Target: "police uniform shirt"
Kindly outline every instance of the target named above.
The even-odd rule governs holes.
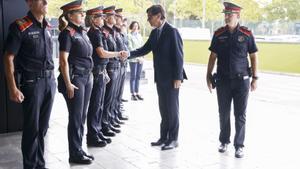
[[[107,46],[107,50],[110,51],[118,51],[117,49],[116,38],[116,34],[115,30],[105,25],[103,27],[104,40],[105,39]],[[118,59],[114,57],[115,58],[110,58],[109,60],[110,62],[114,62],[118,61]]]
[[[126,48],[125,44],[126,46],[124,36],[121,32],[121,30],[117,27],[113,27],[114,31],[115,31],[115,35],[116,41],[117,51],[127,50],[127,46]]]
[[[81,67],[88,69],[92,69],[93,68],[92,53],[93,49],[88,37],[86,34],[85,30],[80,26],[76,26],[76,25],[70,22],[69,22],[68,26],[59,34],[59,39],[58,37],[59,43],[59,47],[60,51],[68,52],[69,54],[68,60],[69,64]]]
[[[101,28],[97,28],[91,27],[88,32],[88,36],[92,44],[93,48],[93,60],[95,65],[100,65],[98,64],[104,65],[108,63],[109,59],[107,58],[100,58],[97,53],[96,50],[96,48],[100,47],[104,49],[105,50],[107,50],[107,46],[106,42],[103,42],[103,35],[100,29]]]
[[[6,50],[16,56],[16,69],[19,69],[32,72],[44,70],[54,70],[54,65],[52,57],[53,50],[51,35],[49,31],[49,27],[50,27],[44,18],[43,23],[38,22],[30,11],[28,15],[21,19],[16,20],[15,22],[11,24],[9,28],[9,32],[6,43]]]
[[[244,75],[248,75],[248,69],[249,65],[247,55],[254,53],[258,51],[254,38],[250,30],[245,27],[238,25],[236,29],[233,33],[230,33],[227,26],[219,29],[215,32],[210,46],[209,50],[217,54],[217,72],[219,75],[231,78],[235,78],[236,75],[240,74]]]

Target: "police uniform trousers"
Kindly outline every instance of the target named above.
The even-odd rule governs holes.
[[[116,104],[115,111],[116,109],[115,114],[116,112],[115,116],[120,117],[121,115],[121,107],[123,94],[124,88],[124,86],[126,74],[127,63],[121,63],[120,71],[118,80],[118,85],[116,95]]]
[[[94,81],[88,110],[87,119],[87,130],[88,128],[87,137],[90,138],[97,138],[98,133],[100,132],[102,127],[101,126],[103,111],[104,99],[107,79],[106,78],[106,65],[97,65],[99,66],[95,67],[93,72],[94,76]]]
[[[234,79],[222,78],[217,81],[217,94],[219,109],[220,131],[219,139],[221,143],[230,143],[230,132],[231,134],[230,118],[231,104],[233,99],[234,110],[235,124],[235,131],[236,131],[234,139],[234,145],[236,148],[244,146],[245,131],[246,113],[249,91],[249,79],[244,79],[236,78]]]
[[[22,104],[23,108],[24,118],[22,142],[21,146],[23,158],[23,163],[24,169],[42,168],[45,167],[44,152],[44,137],[47,132],[48,126],[56,89],[56,83],[54,77],[53,71],[48,71],[47,74],[34,73],[24,72],[22,78],[22,85],[21,90],[25,98]]]
[[[160,115],[161,115],[160,134],[160,139],[174,141],[178,139],[179,125],[179,89],[175,89],[174,86],[173,82],[167,82],[169,83],[164,82],[164,83],[156,83],[158,96]]]
[[[74,85],[79,88],[78,89],[74,89],[74,97],[71,99],[69,99],[66,92],[63,93],[64,97],[66,101],[69,113],[68,131],[69,153],[70,158],[75,158],[82,155],[82,139],[84,132],[84,125],[86,117],[87,110],[90,99],[93,83],[93,77],[92,73],[78,74],[74,73],[71,77],[71,81],[73,85]]]
[[[102,128],[104,129],[108,129],[111,124],[111,122],[114,118],[113,107],[115,105],[116,99],[115,100],[116,95],[118,78],[119,71],[120,67],[119,63],[108,63],[107,68],[107,72],[110,79],[109,83],[106,85],[106,89],[104,101],[104,108],[102,122]]]

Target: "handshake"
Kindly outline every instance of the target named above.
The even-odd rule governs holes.
[[[120,51],[119,54],[120,59],[122,60],[126,60],[128,58],[129,54],[129,52],[127,51]]]

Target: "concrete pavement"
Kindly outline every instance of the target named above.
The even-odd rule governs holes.
[[[153,82],[153,71],[151,62],[146,62],[144,69],[149,83],[141,85],[141,92],[146,100],[134,102],[130,101],[124,105],[131,119],[121,128],[122,132],[112,139],[112,143],[104,148],[87,148],[85,142],[83,144],[85,149],[96,157],[94,163],[86,166],[72,165],[68,163],[67,120],[68,114],[65,102],[61,94],[57,93],[50,122],[50,126],[46,138],[46,159],[48,168],[53,169],[156,169],[271,169],[298,169],[300,165],[299,155],[300,149],[300,138],[299,134],[300,126],[300,76],[280,75],[261,72],[257,91],[251,92],[248,105],[245,150],[245,156],[242,160],[234,158],[234,145],[230,144],[229,151],[223,154],[218,153],[217,149],[219,145],[218,138],[219,131],[217,99],[215,90],[212,94],[208,92],[205,79],[206,67],[198,65],[186,65],[185,67],[189,80],[183,83],[180,93],[180,123],[179,146],[176,150],[162,151],[158,148],[150,146],[150,142],[158,140],[160,119],[158,108],[156,88]],[[22,169],[22,159],[20,147],[21,137],[21,132],[0,135],[0,169]],[[125,87],[124,97],[130,99],[128,82]],[[234,133],[234,123],[232,123],[232,138]]]

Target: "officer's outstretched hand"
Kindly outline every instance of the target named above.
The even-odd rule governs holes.
[[[212,83],[210,79],[211,79],[208,74],[206,78],[207,84],[207,86],[210,92],[211,93],[212,93],[212,89],[213,89]]]
[[[69,99],[72,99],[74,96],[74,89],[78,90],[79,88],[74,85],[71,83],[67,86],[67,95]]]
[[[10,99],[15,102],[20,103],[22,103],[24,100],[24,96],[22,92],[17,88],[11,92],[10,93]]]
[[[255,91],[257,87],[257,80],[253,79],[252,78],[251,85],[251,91]]]

